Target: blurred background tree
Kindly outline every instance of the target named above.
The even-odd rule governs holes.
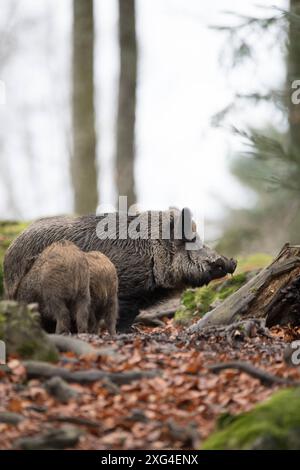
[[[73,0],[73,96],[72,100],[73,116],[73,137],[72,178],[74,191],[75,213],[82,214],[95,211],[98,204],[98,194],[97,185],[98,175],[96,159],[96,144],[94,98],[94,27],[93,0]],[[135,137],[136,90],[137,82],[137,52],[135,0],[119,0],[119,51],[120,70],[118,96],[116,145],[116,173],[117,193],[128,197],[128,206],[136,202],[134,175]]]
[[[256,203],[252,208],[228,211],[224,220],[224,234],[218,245],[220,249],[232,254],[260,251],[274,252],[286,241],[299,243],[300,223],[300,107],[293,103],[291,97],[294,90],[292,86],[293,81],[300,77],[300,0],[291,0],[289,11],[274,10],[271,16],[264,18],[240,17],[241,22],[234,28],[219,28],[229,34],[230,41],[227,46],[231,48],[234,65],[244,63],[245,59],[252,60],[252,46],[247,40],[250,31],[256,28],[263,34],[275,34],[286,51],[286,83],[282,90],[271,90],[266,94],[254,93],[247,96],[240,93],[236,95],[238,106],[250,99],[255,106],[262,101],[270,103],[282,113],[286,130],[282,132],[271,124],[263,129],[245,129],[233,128],[233,133],[246,144],[245,150],[236,155],[231,164],[231,172],[245,186],[249,188],[255,193]],[[234,103],[216,117],[222,120],[235,109]]]
[[[98,204],[98,191],[97,186],[98,176],[96,160],[96,142],[95,121],[94,98],[94,29],[93,0],[73,0],[73,57],[72,86],[73,151],[71,160],[73,188],[74,192],[74,209],[77,214],[86,214],[95,212]]]
[[[116,157],[116,167],[117,191],[118,195],[128,196],[128,207],[136,202],[134,174],[135,144],[135,125],[136,103],[137,73],[137,49],[136,26],[135,0],[119,0],[119,37],[120,71],[118,101],[117,128]]]
[[[7,64],[9,63],[10,59],[14,54],[18,46],[19,36],[16,32],[16,4],[14,1],[10,6],[6,12],[5,19],[0,26],[0,75],[1,77]],[[4,149],[5,132],[0,128],[0,148],[1,162],[0,183],[3,188],[5,188],[7,203],[15,214],[19,214],[18,208],[18,204],[15,197],[14,190],[13,177],[10,170]]]

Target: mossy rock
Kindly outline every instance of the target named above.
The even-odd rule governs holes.
[[[195,318],[201,318],[206,313],[218,302],[220,302],[239,289],[248,280],[247,273],[240,273],[225,280],[212,282],[209,286],[205,286],[197,289],[189,289],[184,292],[181,299],[181,306],[175,315],[175,323],[187,325]]]
[[[202,445],[202,449],[207,450],[244,450],[265,449],[292,450],[300,448],[300,388],[282,390],[276,393],[268,400],[258,405],[252,410],[234,417],[226,414],[226,419],[221,419],[218,425],[217,431],[212,434]]]
[[[58,352],[54,345],[49,340],[40,325],[40,318],[35,306],[29,306],[12,301],[0,301],[0,340],[5,342],[7,355],[14,355],[29,359],[53,362],[58,361]]]

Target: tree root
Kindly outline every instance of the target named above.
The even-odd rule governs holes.
[[[150,314],[144,313],[139,314],[136,318],[134,324],[141,324],[146,326],[157,327],[164,327],[164,322],[160,319],[167,318],[173,318],[177,310],[173,308],[168,310],[155,312]]]
[[[75,417],[69,416],[59,415],[50,415],[52,416],[48,416],[47,420],[51,422],[61,422],[84,426],[96,429],[101,427],[101,423],[84,418],[73,416]]]
[[[33,436],[21,438],[17,440],[14,447],[17,449],[28,450],[64,449],[68,447],[72,447],[76,445],[80,437],[83,433],[82,430],[78,429],[74,427],[67,427],[63,428],[57,429],[52,429],[41,435],[37,436]]]
[[[95,348],[87,342],[80,339],[69,336],[60,335],[54,334],[47,334],[48,337],[52,344],[54,344],[60,352],[72,352],[79,356],[87,355],[104,356],[110,356],[115,354],[114,348]]]
[[[63,368],[54,366],[45,362],[33,361],[24,361],[23,364],[26,370],[28,378],[49,378],[57,376],[68,382],[73,382],[81,384],[91,383],[102,380],[109,380],[113,383],[119,385],[128,384],[135,380],[139,380],[143,378],[152,378],[158,375],[160,371],[142,371],[108,372],[102,371],[95,369],[77,371],[73,372]]]
[[[282,385],[295,386],[299,386],[300,382],[276,376],[256,367],[249,363],[240,361],[232,361],[234,362],[220,363],[214,364],[207,367],[211,372],[217,373],[223,370],[230,369],[235,369],[245,373],[256,379],[260,380],[261,384],[265,386],[271,386],[275,384]]]
[[[69,385],[60,377],[56,376],[54,376],[46,382],[44,386],[48,393],[62,403],[68,403],[70,399],[75,398],[79,396],[79,392],[75,390]]]
[[[23,422],[24,417],[18,413],[6,411],[2,412],[0,412],[0,423],[4,423],[17,426],[22,420]]]

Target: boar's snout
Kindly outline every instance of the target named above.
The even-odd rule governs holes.
[[[235,271],[237,264],[236,260],[220,257],[211,265],[210,272],[210,276],[209,276],[211,280],[214,279],[222,277],[229,273],[231,274]]]
[[[225,261],[225,268],[226,272],[231,274],[234,273],[235,270],[237,266],[237,261],[235,259],[232,258],[228,260],[227,258]]]

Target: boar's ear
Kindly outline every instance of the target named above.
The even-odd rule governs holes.
[[[192,219],[192,215],[190,209],[186,208],[184,208],[181,212],[176,221],[175,234],[175,238],[182,240],[185,242],[191,242],[195,240],[196,234],[193,230],[195,226]]]

